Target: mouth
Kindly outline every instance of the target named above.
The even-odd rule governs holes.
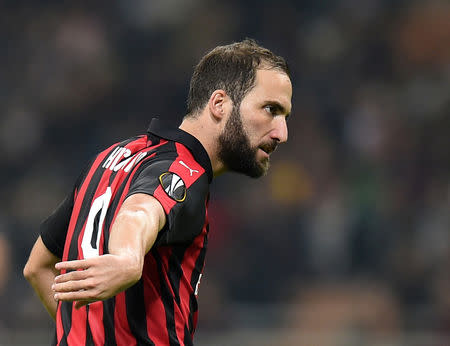
[[[270,156],[270,152],[261,148],[258,148],[264,153],[262,154],[266,154],[264,156],[270,157],[268,156]]]
[[[273,152],[275,151],[276,147],[277,146],[269,145],[265,145],[257,147],[262,151],[268,155],[269,155]]]

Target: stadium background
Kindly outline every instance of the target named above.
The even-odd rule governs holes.
[[[175,121],[183,117],[189,78],[194,64],[209,48],[250,36],[287,59],[293,72],[294,93],[289,142],[274,155],[270,174],[258,181],[232,175],[219,177],[212,186],[210,247],[200,293],[200,319],[196,345],[347,345],[450,345],[450,144],[450,3],[446,1],[344,0],[214,1],[198,0],[74,1],[4,1],[0,3],[0,298],[0,345],[47,345],[52,333],[50,319],[22,277],[22,269],[38,231],[38,225],[65,196],[83,164],[96,152],[112,142],[145,131],[151,117],[157,115]]]

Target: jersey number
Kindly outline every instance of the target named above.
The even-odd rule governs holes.
[[[83,253],[85,259],[94,257],[99,256],[99,244],[101,236],[101,232],[105,218],[108,207],[112,196],[112,192],[110,187],[108,187],[103,195],[96,198],[92,204],[87,220],[81,246]]]

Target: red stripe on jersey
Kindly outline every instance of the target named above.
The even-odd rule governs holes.
[[[100,302],[94,302],[89,304],[88,320],[89,322],[91,332],[93,339],[95,345],[104,345],[105,341],[105,333],[103,323],[103,303],[99,301]]]
[[[63,328],[61,315],[60,311],[60,307],[61,303],[58,303],[56,318],[56,332],[57,344],[58,346],[63,336],[64,332]]]
[[[164,209],[166,214],[170,214],[170,211],[177,202],[167,195],[161,185],[160,185],[155,189],[154,193],[154,197],[160,202]]]
[[[71,328],[67,337],[67,341],[68,345],[84,345],[86,342],[86,323],[82,323],[82,321],[86,321],[87,314],[86,311],[86,307],[84,306],[79,309],[75,309],[75,301],[72,304],[72,317],[71,319],[72,323]]]
[[[168,331],[165,325],[165,311],[163,302],[161,298],[161,294],[158,269],[157,264],[153,256],[150,253],[146,255],[143,273],[144,293],[144,300],[146,308],[146,312],[147,332],[148,334],[156,345],[160,345],[169,344],[169,338]]]
[[[117,345],[128,345],[133,346],[137,344],[137,342],[135,338],[132,334],[128,324],[126,306],[125,292],[121,292],[116,295],[115,299],[114,322],[114,331]]]

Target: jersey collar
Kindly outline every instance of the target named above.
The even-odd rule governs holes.
[[[211,162],[206,150],[197,138],[186,132],[172,125],[164,123],[164,122],[157,118],[153,118],[147,131],[158,136],[165,139],[174,141],[179,142],[187,147],[192,153],[195,158],[205,170],[207,173],[209,183],[211,183],[213,176]]]

